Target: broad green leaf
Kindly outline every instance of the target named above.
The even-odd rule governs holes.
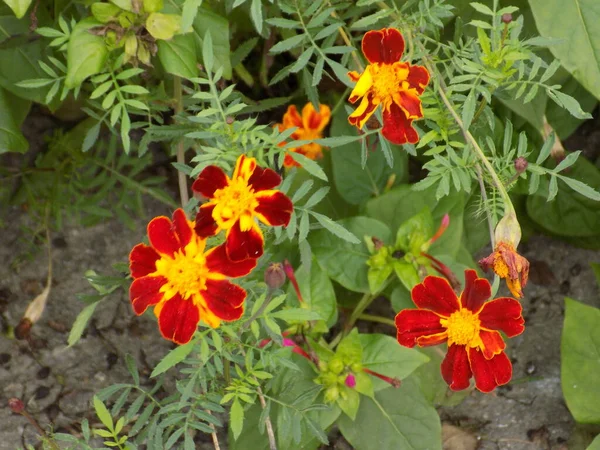
[[[301,321],[320,320],[323,318],[316,311],[312,311],[302,308],[294,308],[290,309],[284,309],[270,314],[271,317],[278,318],[283,320],[289,323],[296,321]]]
[[[563,394],[568,407],[576,421],[582,423],[600,423],[600,386],[598,382],[598,375],[600,371],[600,309],[589,306],[569,298],[565,298],[565,317],[563,331],[561,339],[561,382]]]
[[[308,239],[318,263],[330,277],[351,291],[366,293],[370,292],[367,275],[368,269],[366,262],[371,256],[364,242],[364,236],[375,236],[384,241],[389,241],[390,231],[386,225],[374,219],[366,217],[352,217],[338,222],[362,241],[360,244],[352,244],[333,235],[327,230],[321,230],[311,233]]]
[[[393,268],[398,278],[402,283],[406,289],[410,291],[415,285],[420,283],[421,280],[413,264],[403,260],[393,261]]]
[[[93,404],[96,414],[105,427],[110,430],[113,430],[113,421],[109,411],[104,404],[98,397],[99,396],[93,395]]]
[[[101,25],[101,23],[93,19],[87,18],[77,24],[72,31],[67,48],[67,72],[65,81],[65,85],[69,88],[77,88],[88,77],[101,72],[105,65],[108,54],[108,50],[102,37],[90,33],[89,29],[93,27]]]
[[[231,407],[230,414],[230,425],[233,435],[234,439],[238,440],[237,439],[242,431],[244,419],[244,411],[242,406],[237,398],[233,403]]]
[[[14,96],[0,86],[0,154],[7,152],[15,152],[24,153],[29,149],[29,144],[21,132],[20,127],[23,117],[22,110],[28,111],[29,107],[29,102],[18,98]]]
[[[342,392],[336,403],[345,414],[353,421],[355,420],[358,412],[361,401],[361,396],[356,390],[348,388],[344,386],[341,390]],[[362,397],[362,400],[364,400],[368,397]]]
[[[329,327],[333,326],[337,319],[337,309],[335,292],[331,281],[324,270],[320,266],[314,258],[309,268],[302,265],[294,272],[299,285],[301,294],[305,305],[312,311],[317,312],[325,321]],[[298,300],[294,289],[291,285],[288,290],[288,297],[295,305]]]
[[[600,433],[599,436],[598,434],[590,445],[586,450],[600,450]]]
[[[188,33],[174,36],[172,40],[158,40],[158,56],[161,63],[167,72],[187,79],[196,77],[198,76],[197,57],[196,41],[193,35]]]
[[[406,152],[397,146],[392,146],[394,161],[394,167],[389,168],[379,144],[375,148],[373,152],[369,151],[364,169],[362,162],[362,143],[354,139],[353,141],[330,149],[333,166],[333,182],[339,194],[350,204],[362,204],[368,199],[382,194],[391,176],[395,177],[397,183],[406,180],[408,166]],[[347,114],[341,109],[339,113],[334,116],[330,133],[337,138],[349,135],[352,139],[356,134],[356,129],[348,123]],[[376,138],[372,136],[368,142],[369,147],[374,143]]]
[[[85,307],[78,315],[74,322],[69,334],[68,341],[68,345],[71,346],[78,342],[82,335],[86,327],[89,320],[93,314],[99,302],[95,302]]]
[[[194,342],[193,340],[185,344],[177,347],[169,352],[159,363],[154,369],[150,377],[155,377],[163,373],[185,359],[192,351],[194,348]]]
[[[442,448],[441,437],[441,426],[439,416],[435,409],[429,404],[415,384],[411,379],[406,379],[399,388],[389,388],[375,393],[375,399],[362,396],[356,420],[352,421],[347,416],[341,416],[338,422],[339,429],[355,450],[390,449],[402,449],[421,450]]]
[[[21,19],[26,13],[29,7],[33,0],[3,0],[11,9],[17,18]]]
[[[406,252],[410,252],[416,256],[420,254],[421,248],[434,234],[434,224],[430,209],[426,207],[421,211],[401,224],[397,231],[395,247]]]
[[[590,92],[600,100],[600,27],[597,26],[600,21],[600,3],[596,0],[531,0],[529,1],[539,33],[544,37],[560,39],[560,43],[550,46],[550,50],[561,62],[564,67]]]
[[[363,359],[363,350],[360,336],[357,328],[354,328],[338,345],[336,349],[336,354],[342,361],[346,365],[350,365],[356,363],[360,363]]]
[[[415,369],[427,362],[429,358],[419,351],[401,346],[393,337],[381,334],[361,334],[360,339],[363,349],[362,366],[383,375],[392,378],[396,378],[403,382]],[[376,377],[372,377],[374,390],[377,391],[390,387],[388,383]]]
[[[145,25],[148,32],[153,37],[158,40],[170,40],[181,30],[181,16],[173,14],[166,14],[154,12],[147,17]]]

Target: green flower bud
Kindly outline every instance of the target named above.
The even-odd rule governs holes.
[[[324,396],[324,400],[328,403],[332,403],[336,401],[339,397],[340,395],[340,391],[337,386],[334,386],[327,389]]]
[[[333,373],[337,375],[338,375],[342,372],[344,368],[344,364],[340,358],[339,357],[335,357],[330,361],[329,366],[329,370]]]

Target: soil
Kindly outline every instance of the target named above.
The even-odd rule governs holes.
[[[91,325],[79,343],[72,347],[67,346],[67,336],[75,318],[84,306],[75,294],[93,292],[83,275],[88,268],[104,274],[114,262],[125,262],[130,248],[142,239],[148,217],[170,213],[164,206],[149,202],[147,206],[147,217],[139,219],[136,229],[130,230],[117,221],[108,221],[89,228],[67,225],[61,233],[52,237],[54,269],[53,281],[47,308],[39,322],[33,326],[30,340],[13,340],[0,333],[0,450],[13,450],[40,443],[35,429],[24,417],[14,414],[5,406],[9,398],[16,397],[23,400],[29,412],[47,429],[78,434],[80,422],[84,417],[95,423],[90,401],[96,391],[111,384],[131,381],[123,360],[127,352],[136,358],[142,373],[142,382],[146,380],[151,370],[172,345],[160,337],[152,320],[137,317],[132,313],[126,293],[120,291],[98,308]],[[446,430],[455,426],[469,433],[471,445],[453,446],[447,444],[448,449],[472,448],[473,441],[481,450],[555,450],[573,448],[567,442],[575,437],[575,424],[562,398],[560,382],[560,336],[564,314],[564,297],[569,296],[600,308],[600,296],[589,262],[600,262],[600,252],[577,248],[544,236],[534,236],[521,249],[532,264],[530,285],[526,288],[523,302],[527,327],[524,334],[510,341],[508,351],[514,365],[513,382],[490,395],[473,392],[460,406],[439,408]],[[41,252],[15,270],[10,263],[28,248],[19,240],[22,226],[29,225],[27,214],[12,208],[2,220],[6,226],[0,235],[0,308],[0,329],[17,324],[30,301],[42,291],[47,275],[46,256]],[[348,445],[334,431],[331,448],[348,449]],[[584,137],[590,134],[587,123],[579,134]],[[588,148],[588,152],[597,157],[596,148]],[[43,139],[37,136],[38,145],[43,145]]]

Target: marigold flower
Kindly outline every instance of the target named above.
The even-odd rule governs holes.
[[[283,117],[282,123],[276,125],[280,132],[290,128],[297,127],[290,137],[295,140],[313,140],[322,138],[324,129],[329,123],[331,116],[331,111],[328,105],[319,104],[319,112],[316,111],[312,103],[310,102],[304,106],[300,115],[295,105],[290,105]],[[313,160],[322,158],[322,145],[312,142],[296,148],[292,148],[288,149],[284,159],[284,167],[289,168],[289,167],[300,166],[292,157],[289,152],[297,152]]]
[[[521,305],[517,300],[510,298],[498,298],[485,303],[491,296],[491,285],[486,279],[478,278],[475,270],[465,270],[465,288],[459,298],[445,279],[433,276],[426,277],[424,281],[414,287],[411,294],[417,310],[403,310],[395,318],[398,342],[407,347],[436,345],[444,342],[448,342],[448,351],[441,365],[442,376],[452,390],[466,389],[470,384],[470,378],[474,376],[477,389],[483,392],[490,392],[500,385],[508,383],[512,376],[512,364],[504,352],[505,344],[502,337],[498,331],[502,331],[509,337],[513,337],[523,332],[524,324]]]
[[[401,33],[392,27],[367,32],[364,36],[362,42],[362,50],[369,63],[362,75],[355,72],[349,72],[349,77],[357,83],[349,98],[350,103],[354,103],[363,98],[358,107],[349,117],[349,122],[361,129],[373,114],[378,105],[381,105],[383,114],[383,134],[386,139],[395,144],[416,143],[419,139],[418,134],[412,126],[412,121],[423,117],[420,96],[431,79],[429,73],[425,67],[399,61],[405,49],[405,43]]]
[[[288,226],[293,210],[293,205],[290,199],[282,192],[272,189],[281,183],[281,178],[274,170],[258,167],[255,159],[241,155],[237,161],[232,178],[228,177],[221,168],[213,165],[206,167],[200,174],[192,187],[193,191],[201,194],[210,200],[201,206],[196,217],[195,231],[201,237],[213,236],[222,230],[226,230],[226,249],[228,257],[233,261],[239,261],[249,258],[262,257],[264,240],[262,232],[255,218],[265,224],[272,226]]]
[[[238,262],[231,261],[226,255],[225,244],[206,250],[206,240],[195,233],[192,222],[187,219],[182,209],[178,209],[174,212],[172,221],[164,215],[151,220],[147,228],[150,245],[138,244],[132,250],[129,256],[131,274],[134,280],[130,287],[129,293],[134,312],[140,316],[150,306],[154,306],[154,313],[158,319],[159,329],[163,337],[176,343],[183,344],[190,341],[196,329],[200,319],[213,328],[219,327],[221,321],[233,321],[239,319],[243,313],[246,290],[228,281],[228,277],[234,278],[246,275],[256,266],[256,259],[248,259]]]

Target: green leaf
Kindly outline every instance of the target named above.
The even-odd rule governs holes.
[[[181,16],[173,14],[166,14],[154,12],[149,14],[145,23],[146,29],[151,36],[158,40],[170,40],[181,30]]]
[[[597,435],[593,441],[586,450],[600,450],[600,434],[598,435]]]
[[[561,382],[563,394],[568,407],[576,421],[582,423],[600,423],[600,386],[596,380],[600,371],[600,309],[589,306],[569,298],[565,298],[565,317],[563,331],[561,339]]]
[[[181,29],[183,33],[187,33],[191,31],[192,25],[198,13],[200,5],[201,5],[203,0],[185,0],[182,9],[181,18]]]
[[[270,54],[276,54],[284,52],[292,49],[297,47],[303,43],[306,38],[306,34],[298,34],[279,42],[273,46],[270,50]]]
[[[355,390],[344,386],[341,390],[343,391],[343,395],[341,395],[337,400],[337,404],[341,409],[351,420],[355,420],[358,412],[361,401],[361,397],[359,393]],[[364,400],[368,397],[364,397],[363,400]]]
[[[0,87],[0,154],[7,152],[15,152],[24,153],[29,149],[29,144],[23,135],[20,128],[23,114],[22,110],[28,111],[29,107],[29,102],[19,99]]]
[[[327,177],[325,173],[318,163],[305,156],[300,153],[292,152],[288,154],[297,162],[308,172],[313,176],[322,180],[327,181]]]
[[[113,431],[113,421],[109,411],[104,404],[98,397],[99,396],[93,395],[93,403],[96,414],[105,427],[109,430]]]
[[[433,219],[430,210],[426,207],[417,214],[401,224],[397,231],[395,247],[413,255],[418,256],[422,250],[425,251],[428,249],[421,249],[427,241],[430,240],[434,233],[434,228]]]
[[[284,309],[270,314],[271,317],[278,318],[283,320],[289,323],[299,321],[303,321],[320,320],[323,318],[317,312],[308,310],[303,308],[293,308],[289,309]]]
[[[413,264],[403,261],[399,260],[393,262],[393,268],[398,278],[402,283],[406,289],[410,291],[413,287],[421,282],[419,275]]]
[[[100,25],[101,23],[89,18],[87,18],[77,24],[73,29],[67,47],[67,72],[65,81],[65,85],[69,88],[77,88],[87,78],[100,72],[103,70],[108,56],[108,50],[102,37],[90,33],[89,29]]]
[[[428,403],[412,380],[408,379],[398,388],[389,388],[375,393],[375,398],[362,397],[356,419],[353,421],[342,415],[337,423],[343,435],[356,450],[371,450],[375,447],[381,449],[402,449],[421,450],[442,448],[441,435],[441,426],[439,416],[435,409]]]
[[[191,353],[194,348],[194,341],[192,340],[186,344],[179,346],[168,353],[159,363],[154,369],[151,375],[152,378],[157,376],[163,373],[180,362],[181,362]]]
[[[363,350],[363,367],[391,378],[397,378],[402,381],[420,366],[429,361],[429,358],[419,351],[398,345],[397,340],[389,336],[381,334],[360,334],[360,340]],[[388,383],[376,377],[372,377],[374,390],[377,391],[390,387]]]
[[[367,261],[371,256],[362,237],[367,236],[375,236],[384,241],[389,241],[390,231],[386,225],[376,220],[366,217],[352,217],[338,222],[350,232],[361,240],[360,244],[352,244],[333,235],[327,230],[321,230],[311,233],[308,240],[318,263],[330,277],[351,291],[365,293],[370,292],[367,275],[368,270]]]
[[[252,21],[259,35],[262,31],[263,25],[262,8],[262,4],[261,0],[252,0],[250,8],[251,15]]]
[[[530,0],[529,2],[540,35],[547,38],[555,38],[560,39],[560,43],[550,46],[550,50],[560,61],[565,68],[591,93],[600,100],[600,30],[597,25],[600,21],[600,3],[593,0]]]
[[[74,322],[69,334],[68,341],[68,345],[71,346],[78,342],[82,335],[84,331],[89,320],[93,314],[99,302],[95,302],[85,307],[78,315]]]
[[[320,224],[331,233],[343,240],[353,244],[357,244],[361,242],[357,237],[347,230],[342,226],[326,216],[315,212],[310,210],[310,214],[317,219]]]
[[[230,414],[230,426],[233,433],[234,439],[238,438],[243,428],[244,416],[244,412],[243,408],[237,398],[236,398],[233,403],[231,407]]]
[[[11,9],[17,18],[21,19],[26,13],[29,7],[33,0],[3,0]]]
[[[202,59],[203,40],[207,32],[209,32],[212,40],[212,45],[215,65],[214,70],[223,69],[223,78],[230,79],[232,74],[232,70],[230,56],[230,47],[229,24],[227,19],[203,7],[201,7],[193,25],[195,32],[195,36],[200,45],[197,45],[198,58]]]
[[[172,40],[158,40],[158,57],[162,65],[168,73],[188,79],[198,77],[197,57],[196,40],[192,34],[182,34],[174,36]]]

